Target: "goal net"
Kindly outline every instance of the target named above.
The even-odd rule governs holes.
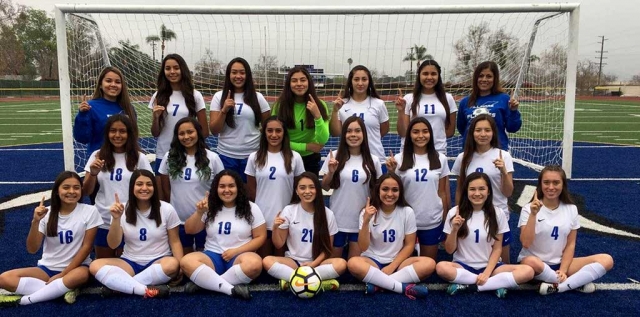
[[[282,89],[286,70],[296,65],[305,65],[313,75],[319,96],[330,104],[343,86],[350,68],[363,64],[372,71],[376,87],[387,104],[390,117],[391,132],[382,139],[384,147],[398,153],[400,142],[396,130],[397,113],[392,102],[398,97],[398,88],[409,94],[414,84],[418,62],[434,58],[442,67],[442,78],[447,91],[458,101],[470,93],[474,67],[483,61],[492,60],[499,64],[502,87],[520,101],[523,124],[519,132],[509,134],[511,155],[519,162],[537,168],[550,164],[562,164],[570,169],[572,134],[572,124],[575,78],[575,47],[577,27],[570,28],[573,8],[558,5],[414,7],[392,8],[314,8],[168,7],[79,6],[59,6],[58,28],[66,28],[66,49],[60,55],[69,61],[61,64],[61,110],[70,118],[63,128],[66,143],[73,142],[73,154],[67,153],[67,168],[83,169],[87,157],[86,146],[69,138],[80,97],[93,93],[100,70],[109,64],[123,70],[137,112],[141,148],[152,156],[156,144],[150,133],[151,113],[147,106],[152,95],[163,55],[176,52],[186,59],[198,90],[202,92],[208,105],[214,93],[222,88],[226,63],[236,56],[244,57],[251,65],[257,90],[272,104]],[[457,132],[448,142],[447,154],[451,159],[462,151],[461,139]],[[337,147],[337,138],[331,138],[324,151]],[[65,67],[68,72],[68,90],[63,83]],[[209,137],[208,144],[215,149],[217,138]]]

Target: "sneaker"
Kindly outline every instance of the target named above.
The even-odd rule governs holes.
[[[169,286],[165,285],[156,285],[154,286],[147,286],[147,288],[145,292],[144,298],[164,298],[169,297],[170,293],[170,289]]]
[[[446,292],[450,295],[454,295],[460,292],[467,290],[468,286],[469,285],[461,284],[457,284],[453,283],[455,284],[450,284],[447,288]]]
[[[591,293],[595,292],[596,288],[596,286],[594,283],[590,282],[590,283],[584,285],[576,289],[578,291],[582,293]]]
[[[22,297],[21,295],[0,295],[0,307],[14,307],[19,306],[20,301]]]
[[[64,295],[64,301],[69,304],[72,304],[76,302],[76,299],[79,293],[79,289],[73,289],[69,291],[67,291]]]
[[[558,292],[558,284],[556,283],[542,283],[540,284],[539,293],[542,295],[546,295]]]
[[[376,292],[380,292],[382,289],[379,287],[371,283],[366,283],[365,286],[365,294],[368,295],[372,295],[376,293]]]
[[[323,280],[321,283],[321,287],[323,291],[337,291],[339,287],[340,284],[339,283],[336,279],[326,279],[328,280]]]
[[[231,296],[234,297],[244,299],[250,299],[251,295],[247,284],[238,284],[233,287]]]
[[[191,294],[196,293],[202,291],[202,288],[191,281],[190,281],[186,283],[184,287],[184,292],[187,293]]]
[[[119,292],[109,289],[108,287],[102,286],[100,289],[100,294],[102,298],[109,298],[119,294]],[[65,296],[66,298],[66,293]]]
[[[288,282],[284,280],[279,280],[279,286],[282,291],[288,291],[289,289],[289,282]]]
[[[507,289],[505,288],[500,288],[495,291],[497,297],[503,299],[501,298],[505,298],[507,294]]]
[[[424,298],[427,296],[428,292],[428,288],[422,285],[410,284],[403,283],[402,286],[404,295],[413,300],[417,298]]]

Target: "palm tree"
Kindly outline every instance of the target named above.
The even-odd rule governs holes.
[[[156,42],[158,42],[161,40],[159,36],[155,35],[151,35],[146,37],[146,43],[151,45],[152,49],[152,55],[154,61],[155,59],[155,54],[156,46]]]
[[[176,33],[173,31],[169,29],[163,24],[162,23],[160,31],[161,49],[161,54],[162,52],[161,58],[164,58],[165,42],[165,41],[169,41],[175,39],[176,39]]]
[[[414,44],[414,46],[410,48],[411,52],[407,54],[408,55],[404,57],[403,61],[417,61],[417,68],[419,68],[420,62],[426,60],[433,59],[433,56],[431,54],[427,54],[427,48],[422,45],[418,46],[417,44]],[[411,65],[411,72],[412,70],[412,63]]]

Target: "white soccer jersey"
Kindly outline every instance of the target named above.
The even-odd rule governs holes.
[[[99,228],[108,229],[111,222],[110,206],[115,202],[115,194],[118,194],[119,199],[122,204],[126,204],[128,200],[128,192],[130,183],[130,179],[133,172],[128,170],[126,164],[126,158],[125,153],[113,153],[115,161],[114,169],[110,172],[105,172],[101,170],[98,174],[97,181],[99,185],[99,189],[96,195],[95,201],[95,205],[102,218],[103,223]],[[145,155],[140,151],[138,162],[135,168],[152,171],[150,164]],[[94,162],[96,158],[96,153],[100,151],[95,151],[89,158],[85,167],[86,173],[91,173],[90,167]]]
[[[406,235],[416,233],[417,230],[414,212],[411,207],[403,207],[397,206],[395,210],[390,214],[386,214],[380,209],[375,217],[369,222],[370,242],[368,249],[363,251],[362,256],[372,258],[382,264],[386,264],[392,262],[404,246],[404,240]],[[364,211],[360,212],[359,228],[362,228],[363,224]]]
[[[314,224],[313,220],[314,214],[303,209],[300,203],[286,206],[283,210],[280,216],[286,220],[278,227],[282,229],[288,229],[288,234],[286,242],[288,249],[284,255],[299,262],[314,261],[312,249],[314,229]],[[325,207],[325,211],[327,220],[329,235],[334,236],[338,231],[336,220],[333,213],[330,209]]]
[[[367,134],[369,147],[372,155],[375,155],[383,161],[384,161],[385,157],[384,149],[381,141],[380,128],[381,124],[389,121],[389,116],[388,111],[382,99],[367,97],[363,102],[358,102],[351,98],[342,106],[338,113],[341,124],[351,116],[356,116],[361,118],[364,122]]]
[[[339,231],[344,232],[358,233],[358,220],[359,212],[363,209],[370,194],[369,183],[378,181],[370,177],[369,182],[365,182],[367,176],[363,167],[363,159],[361,155],[352,155],[345,164],[339,175],[334,175],[334,177],[340,177],[340,188],[334,189],[330,199],[330,207],[334,212],[338,223]],[[372,158],[378,178],[382,175],[381,166],[378,156],[372,155]],[[328,159],[324,161],[319,175],[326,175],[328,172]],[[333,150],[333,156],[337,158],[337,150]]]
[[[94,206],[78,203],[75,209],[69,215],[59,215],[57,231],[57,235],[53,237],[46,236],[47,226],[51,213],[50,211],[39,221],[39,232],[45,236],[42,257],[37,264],[44,266],[53,271],[62,271],[68,266],[79,251],[81,247],[87,230],[100,226],[102,222],[100,215]],[[88,255],[82,263],[87,265],[92,261]]]
[[[233,110],[236,127],[232,128],[225,124],[218,136],[218,144],[217,151],[221,154],[230,157],[240,159],[246,158],[253,152],[258,150],[260,134],[259,127],[255,126],[255,117],[254,112],[250,105],[244,103],[244,93],[234,93],[235,108]],[[218,91],[214,96],[210,105],[210,111],[221,111],[223,102],[221,102],[222,91]],[[256,93],[261,113],[270,112],[270,106],[262,94]]]
[[[488,263],[492,249],[495,240],[490,237],[487,241],[488,233],[488,229],[485,225],[485,218],[484,211],[474,211],[469,219],[464,219],[469,228],[468,235],[463,239],[457,238],[457,248],[453,256],[453,261],[461,262],[466,264],[475,269],[481,269],[486,267]],[[509,231],[508,222],[504,214],[497,206],[495,209],[498,226],[497,234],[502,234]],[[451,220],[455,215],[458,207],[457,206],[450,209],[447,215],[443,230],[444,233],[449,234],[452,232]]]
[[[164,125],[157,138],[156,155],[157,158],[161,158],[169,151],[171,142],[173,137],[175,124],[181,119],[190,115],[186,105],[185,99],[181,91],[173,91],[166,109],[167,113],[164,119],[165,121]],[[194,90],[195,106],[196,113],[205,109],[206,106],[202,95],[198,90]],[[157,92],[155,92],[151,99],[148,106],[151,110],[155,106]],[[202,129],[208,129],[205,125]]]
[[[265,219],[259,207],[250,201],[251,208],[251,212],[253,216],[253,222],[249,223],[244,219],[238,219],[236,216],[236,211],[235,207],[231,208],[223,207],[217,214],[213,221],[208,221],[206,212],[200,220],[205,224],[207,235],[205,245],[205,250],[221,254],[226,250],[239,247],[247,243],[253,239],[252,230],[265,223]]]
[[[555,210],[551,210],[546,207],[542,206],[536,217],[535,230],[535,237],[530,247],[526,248],[523,247],[518,257],[518,261],[521,261],[524,257],[532,255],[538,257],[544,262],[550,265],[560,264],[563,252],[567,243],[567,239],[572,230],[576,230],[580,228],[577,206],[571,204],[567,204],[561,203]],[[522,207],[518,226],[522,227],[527,224],[530,214],[530,203]]]
[[[293,151],[291,174],[287,174],[282,153],[273,153],[267,152],[267,156],[265,164],[261,169],[256,166],[256,151],[250,154],[245,171],[246,175],[255,177],[256,181],[256,197],[255,202],[260,208],[264,216],[268,230],[272,230],[274,218],[291,200],[293,193],[294,178],[305,171],[303,162],[299,153]]]
[[[180,221],[175,210],[171,204],[161,201],[160,211],[161,219],[161,223],[159,227],[156,226],[156,221],[148,218],[150,214],[150,210],[143,212],[137,209],[137,220],[135,226],[126,222],[126,216],[124,212],[120,219],[120,224],[122,228],[125,242],[122,257],[141,265],[145,265],[149,262],[163,256],[171,256],[172,252],[169,243],[168,230],[172,229],[180,225]]]
[[[514,170],[513,161],[509,152],[495,148],[492,148],[488,151],[481,154],[475,152],[467,169],[467,176],[473,172],[482,172],[488,175],[490,179],[493,192],[493,205],[503,210],[508,220],[509,216],[508,198],[503,195],[501,188],[501,173],[499,169],[495,167],[493,161],[499,158],[499,151],[502,151],[502,156],[506,169],[511,174]],[[451,170],[451,174],[456,176],[460,175],[463,153],[460,153],[457,157]],[[458,186],[462,186],[462,184],[458,184]]]
[[[411,105],[413,102],[413,94],[407,94],[404,98],[406,101],[405,114],[410,116],[410,120],[416,117],[423,117],[427,119],[432,126],[434,142],[436,150],[441,153],[446,155],[447,140],[445,124],[447,119],[445,108],[435,94],[422,94],[416,109],[418,114],[414,117],[411,109]],[[449,106],[450,114],[455,113],[459,110],[458,109],[454,99],[451,94],[446,93],[446,98]],[[455,120],[449,123],[454,126],[456,124]]]
[[[443,207],[442,201],[438,194],[438,191],[440,179],[447,177],[450,173],[446,156],[440,153],[439,158],[441,165],[440,169],[429,170],[429,162],[427,154],[421,155],[414,155],[414,166],[404,171],[400,171],[399,168],[403,163],[403,154],[396,154],[395,159],[398,163],[398,168],[396,168],[396,173],[402,180],[404,188],[404,197],[414,211],[418,230],[426,230],[438,227],[442,221]]]
[[[158,171],[161,174],[169,176],[171,187],[171,204],[175,209],[179,217],[182,225],[195,211],[195,206],[197,202],[203,199],[206,192],[210,190],[211,184],[215,175],[222,171],[224,167],[218,155],[210,150],[206,150],[207,156],[209,160],[209,165],[211,172],[208,179],[200,179],[197,172],[195,156],[187,155],[186,165],[182,170],[182,176],[174,179],[169,175],[168,156],[168,151],[164,156]]]

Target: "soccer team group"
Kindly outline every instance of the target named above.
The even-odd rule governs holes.
[[[501,91],[498,66],[493,62],[482,62],[474,71],[472,93],[458,104],[444,89],[439,63],[429,59],[420,64],[412,93],[397,98],[397,133],[404,137],[401,153],[386,153],[380,140],[390,130],[388,110],[376,91],[369,69],[360,65],[351,69],[345,87],[333,104],[333,111],[317,96],[311,75],[304,67],[294,67],[288,72],[283,90],[273,108],[256,89],[249,64],[240,57],[228,62],[223,90],[213,95],[207,121],[205,100],[195,88],[186,61],[176,53],[164,57],[157,81],[157,90],[149,104],[153,119],[150,133],[157,139],[156,160],[153,168],[139,148],[136,115],[128,93],[125,77],[116,67],[106,67],[99,76],[92,98],[83,97],[74,124],[74,138],[88,147],[85,179],[70,171],[61,172],[52,188],[50,206],[45,206],[45,197],[34,211],[27,240],[27,252],[36,253],[44,243],[43,254],[36,267],[14,269],[0,274],[0,287],[17,295],[0,295],[1,305],[25,305],[62,297],[73,303],[78,290],[92,275],[103,285],[102,294],[122,293],[151,297],[169,296],[169,287],[188,277],[185,292],[209,290],[247,299],[251,296],[247,285],[264,271],[279,280],[282,289],[299,287],[289,283],[296,267],[313,266],[324,290],[338,290],[337,278],[347,271],[365,283],[368,295],[383,289],[415,299],[427,296],[427,287],[418,283],[434,273],[451,283],[446,292],[452,295],[464,291],[495,291],[498,297],[505,297],[506,290],[533,279],[541,281],[540,294],[574,290],[594,292],[594,281],[613,267],[613,259],[607,253],[574,258],[579,213],[569,194],[565,172],[558,166],[548,166],[541,171],[533,200],[522,209],[518,224],[523,247],[515,264],[509,258],[510,231],[507,198],[513,193],[513,165],[507,132],[517,132],[522,123],[517,101]],[[447,140],[457,129],[464,138],[464,149],[450,170],[446,156]],[[340,137],[339,144],[322,163],[320,152],[331,135]],[[453,257],[452,261],[435,261],[440,242]],[[205,142],[210,133],[218,137],[217,153],[209,150]],[[454,204],[449,188],[449,175],[458,177]],[[321,189],[332,190],[330,209],[325,206]],[[90,197],[92,205],[79,203],[85,195]],[[412,256],[417,242],[420,256]]]

